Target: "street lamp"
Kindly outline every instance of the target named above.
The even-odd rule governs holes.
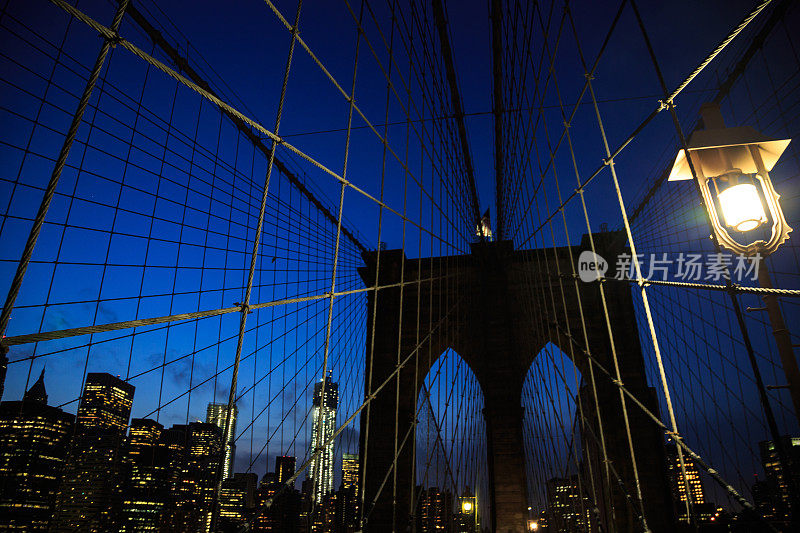
[[[750,256],[757,254],[764,256],[771,254],[785,241],[792,230],[787,223],[779,203],[779,197],[768,175],[792,139],[775,140],[768,138],[749,126],[726,128],[718,106],[714,104],[705,104],[700,108],[705,129],[694,131],[687,144],[689,155],[712,227],[720,245],[739,254]],[[669,176],[669,181],[693,179],[686,152],[682,148],[677,155]],[[770,224],[769,238],[761,239],[752,231]]]
[[[528,523],[528,527],[529,531],[538,531],[539,529],[539,525],[537,521],[535,520],[529,520]]]
[[[469,525],[472,530],[477,530],[477,519],[476,496],[471,494],[468,488],[464,495],[459,497],[462,517],[464,517],[464,526]]]
[[[775,252],[781,244],[787,240],[792,229],[786,221],[769,174],[792,139],[772,140],[749,126],[726,128],[718,104],[708,103],[700,107],[704,129],[695,130],[687,142],[687,149],[678,152],[669,176],[669,181],[696,179],[717,243],[738,254],[763,258]],[[769,318],[796,414],[800,421],[800,373],[789,334],[775,294],[765,294],[762,298]],[[772,288],[766,262],[756,263],[759,285],[764,288]],[[763,230],[755,231],[765,227],[770,228],[767,236]]]

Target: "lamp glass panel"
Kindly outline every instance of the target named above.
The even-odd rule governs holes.
[[[741,183],[730,187],[719,193],[718,198],[724,220],[728,226],[738,231],[744,232],[753,230],[768,221],[761,202],[755,184]]]

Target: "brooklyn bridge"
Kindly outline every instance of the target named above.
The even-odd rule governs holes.
[[[0,530],[65,532],[565,532],[800,531],[800,251],[794,229],[800,224],[800,6],[791,0],[646,1],[392,0],[169,2],[154,0],[4,0],[0,19],[0,325]]]

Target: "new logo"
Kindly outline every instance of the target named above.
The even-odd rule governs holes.
[[[581,252],[578,261],[578,271],[580,279],[584,282],[590,282],[595,281],[604,276],[608,269],[608,262],[599,255],[588,250]]]

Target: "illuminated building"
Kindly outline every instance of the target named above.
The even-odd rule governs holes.
[[[751,489],[753,498],[753,502],[759,514],[766,520],[776,520],[779,518],[778,499],[774,489],[768,481],[758,480],[757,478]]]
[[[298,491],[277,482],[277,477],[272,473],[267,473],[264,477],[256,495],[256,509],[252,532],[278,532],[282,533],[298,531],[300,523],[301,497]],[[268,507],[267,503],[272,503]]]
[[[272,532],[281,530],[281,524],[278,516],[276,516],[274,503],[270,501],[277,493],[279,485],[275,481],[274,473],[267,473],[262,480],[256,495],[256,505],[257,505],[253,527],[253,531],[260,532]],[[271,502],[273,505],[266,505]]]
[[[429,533],[449,530],[450,523],[453,516],[453,495],[448,491],[441,491],[436,487],[432,487],[425,489],[421,487],[417,487],[418,492],[417,505],[417,530],[421,533]]]
[[[8,359],[7,357],[8,347],[0,344],[0,399],[2,399],[4,388],[5,379],[7,372]]]
[[[188,448],[187,461],[190,473],[195,483],[195,503],[199,521],[196,531],[210,533],[212,520],[215,494],[220,471],[223,448],[222,444],[223,436],[222,428],[210,423],[195,422],[188,425]]]
[[[285,483],[295,474],[296,460],[295,456],[276,456],[275,469],[275,475],[278,483]]]
[[[336,418],[336,412],[338,405],[338,384],[332,381],[331,376],[326,376],[325,381],[315,382],[312,413],[312,434],[310,452],[313,456],[321,448],[321,452],[311,461],[309,473],[313,481],[313,489],[312,498],[315,503],[322,503],[325,495],[333,490],[334,476],[334,443],[331,438],[335,430]],[[325,399],[323,399],[323,386]]]
[[[223,464],[223,478],[226,479],[232,476],[233,472],[235,453],[235,438],[238,409],[234,404],[231,419],[231,425],[229,433],[229,441],[225,451],[225,456]],[[227,404],[209,403],[207,407],[206,423],[214,424],[220,428],[224,434],[227,412]]]
[[[770,495],[766,498],[771,499],[775,514],[775,519],[789,520],[791,516],[790,509],[790,496],[789,487],[784,475],[787,474],[792,476],[796,486],[800,486],[800,437],[791,437],[786,435],[779,437],[789,462],[788,468],[782,469],[778,452],[773,441],[759,441],[759,447],[762,464],[766,477],[767,486],[765,492]]]
[[[343,453],[342,468],[342,486],[340,492],[341,496],[340,501],[342,509],[341,513],[343,521],[345,527],[349,528],[348,531],[357,529],[359,517],[359,491],[358,487],[359,471],[359,454]]]
[[[135,387],[107,373],[88,373],[76,418],[75,432],[57,498],[50,531],[117,531],[120,514],[120,495],[122,479],[120,466]]]
[[[301,485],[301,503],[299,520],[303,531],[310,531],[313,523],[314,514],[316,510],[314,505],[313,498],[314,483],[311,477],[308,475]]]
[[[341,493],[337,491],[333,491],[326,494],[324,497],[319,514],[321,525],[315,520],[315,530],[325,533],[337,533],[343,529],[342,519],[343,517],[341,502],[342,503]]]
[[[124,436],[127,431],[135,387],[118,378],[106,373],[88,373],[86,382],[77,414],[77,428],[79,432],[88,433],[110,430],[115,435],[120,435]]]
[[[342,470],[342,484],[344,489],[348,489],[355,486],[357,493],[359,469],[359,458],[358,454],[343,453]]]
[[[188,458],[188,445],[189,425],[174,425],[173,427],[164,431],[161,438],[162,444],[167,452],[169,468],[169,494],[168,503],[162,516],[162,531],[189,531],[196,529],[199,518],[196,503],[197,484],[193,470],[189,467]]]
[[[164,429],[162,425],[155,421],[147,419],[132,419],[124,458],[123,459],[125,480],[122,496],[122,503],[120,531],[125,532],[131,531],[142,532],[159,530],[164,510],[169,503],[170,489],[170,468],[169,451],[161,440]]]
[[[255,496],[258,480],[256,473],[235,473],[232,477],[223,481],[219,498],[219,511],[220,529],[238,531],[244,528],[249,528],[255,509]]]
[[[47,396],[44,385],[44,370],[41,376],[24,395],[22,401],[12,401],[0,402],[0,530],[46,531],[52,514],[54,502],[66,456],[66,452],[73,428],[74,416],[47,404]]]
[[[581,497],[578,476],[574,475],[564,478],[553,478],[547,481],[548,505],[548,514],[551,521],[550,526],[559,531],[597,531],[596,527],[591,514],[593,506],[589,498],[585,496]]]
[[[687,484],[691,495],[690,502],[698,519],[706,520],[711,517],[706,505],[705,493],[699,471],[694,462],[687,454],[683,454],[684,467],[686,475],[684,480],[682,473],[676,445],[672,441],[666,445],[669,478],[674,503],[679,521],[688,522],[689,518],[686,513]]]

